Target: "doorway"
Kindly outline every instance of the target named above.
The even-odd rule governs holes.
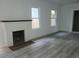
[[[74,11],[74,15],[73,18],[74,16],[73,21],[73,31],[75,32],[79,32],[79,9],[78,11]]]

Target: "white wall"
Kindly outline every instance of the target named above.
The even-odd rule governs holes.
[[[40,8],[40,29],[33,30],[32,29],[30,34],[29,32],[30,37],[29,35],[29,39],[32,39],[45,35],[58,31],[58,30],[57,26],[53,27],[50,26],[50,22],[51,24],[50,19],[50,15],[51,9],[53,9],[57,10],[58,14],[60,11],[59,10],[59,6],[57,4],[53,4],[52,2],[52,5],[49,1],[43,0],[0,0],[0,18],[2,20],[1,18],[16,18],[14,19],[19,18],[24,18],[31,19],[31,8],[34,7]],[[2,31],[1,33],[2,29],[0,29],[1,30],[0,33],[0,41],[2,45],[3,43],[3,39],[1,35],[2,35]],[[57,21],[59,18],[58,16]],[[0,27],[2,27],[1,25]],[[29,25],[28,26],[29,28]]]
[[[61,8],[61,14],[60,25],[60,29],[58,29],[64,31],[68,31],[72,32],[73,24],[73,14],[74,10],[79,10],[79,3],[75,3],[77,4],[66,5]]]

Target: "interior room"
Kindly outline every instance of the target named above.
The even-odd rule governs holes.
[[[0,58],[79,58],[79,0],[0,0]]]

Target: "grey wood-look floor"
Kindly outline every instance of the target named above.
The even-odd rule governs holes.
[[[79,33],[72,33],[64,32],[60,32],[58,33],[57,33],[54,35],[49,36],[44,38],[42,38],[38,40],[34,41],[35,43],[27,47],[20,49],[16,51],[12,51],[8,48],[0,48],[0,58],[78,58],[79,56]]]

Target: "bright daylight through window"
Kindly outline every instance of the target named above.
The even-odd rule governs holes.
[[[39,24],[39,12],[38,8],[33,8],[31,9],[32,17],[32,29],[38,29],[40,27]]]
[[[51,10],[51,26],[56,26],[56,16],[57,18],[56,11],[55,10]]]

